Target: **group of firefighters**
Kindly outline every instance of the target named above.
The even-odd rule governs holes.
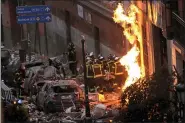
[[[120,81],[122,84],[124,77],[123,79],[124,70],[123,66],[122,66],[119,61],[121,59],[115,55],[111,55],[111,54],[106,58],[101,55],[97,55],[99,56],[96,58],[93,53],[93,52],[86,54],[86,68],[88,84],[90,87],[95,86],[100,86],[105,85],[105,83],[110,85],[111,86],[116,82],[117,85]],[[76,49],[73,43],[69,43],[68,46],[68,50],[67,54],[69,63],[69,68],[74,76],[78,74],[77,69],[77,68]],[[23,66],[21,66],[19,72],[17,72],[17,74],[16,81],[19,87],[22,83],[22,81],[21,81],[25,76],[25,67]]]
[[[102,55],[98,55],[97,59],[96,57],[95,59],[94,55],[92,51],[91,53],[86,55],[87,77],[88,78],[97,78],[105,76],[109,73],[111,75],[122,75],[123,73],[123,67],[120,63],[119,60],[120,58],[115,55],[110,54],[107,58],[106,60]]]
[[[111,54],[106,58],[101,55],[101,54],[96,57],[95,56],[93,52],[86,54],[86,72],[88,84],[89,88],[93,88],[95,86],[103,86],[108,85],[111,87],[116,84],[118,86],[122,84],[124,78],[123,74],[125,73],[124,71],[124,67],[120,64],[119,59],[120,61],[120,57]],[[72,72],[73,76],[74,74],[76,75],[78,74],[77,70],[77,66],[76,51],[74,44],[72,42],[68,44],[68,50],[67,54],[68,54],[69,67]]]
[[[97,55],[99,56],[96,58],[95,57],[92,51],[91,53],[86,55],[86,70],[87,74],[88,86],[92,89],[94,88],[92,87],[97,87],[97,85],[100,89],[101,90],[104,88],[115,88],[114,85],[117,85],[119,88],[122,83],[124,79],[124,67],[119,63],[120,58],[115,55],[110,54],[107,58],[105,58],[101,55]]]
[[[107,58],[108,59],[104,58],[100,53],[97,58],[95,57],[93,52],[86,54],[86,66],[87,78],[94,78],[105,77],[109,72],[112,75],[123,75],[124,71],[123,66],[119,63],[120,57],[118,57],[115,55],[110,54]],[[78,72],[76,71],[77,65],[76,52],[75,47],[73,43],[69,43],[68,48],[68,55],[69,67],[73,74],[75,74]]]

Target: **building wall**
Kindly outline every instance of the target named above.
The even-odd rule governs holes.
[[[91,23],[88,23],[86,19],[85,18],[81,18],[78,14],[77,8],[77,4],[70,1],[46,1],[46,4],[52,6],[52,22],[46,24],[48,41],[49,52],[49,56],[59,54],[66,50],[67,39],[66,28],[65,15],[65,11],[68,11],[70,15],[70,21],[71,39],[77,47],[78,51],[78,56],[81,56],[81,43],[82,35],[84,35],[86,40],[86,45],[88,52],[92,52],[91,51],[95,52],[95,47],[94,32],[93,30],[94,26],[98,27],[99,29],[100,41],[100,52],[105,56],[106,56],[111,53],[120,55],[124,54],[125,48],[124,44],[122,43],[126,40],[123,40],[122,29],[111,20],[107,18],[106,18],[100,14],[98,14],[90,9],[81,5],[85,14],[87,12],[91,14]],[[35,42],[35,31],[36,27],[33,23],[28,25],[28,30],[31,36],[32,42],[32,49],[36,49],[33,47],[37,47],[37,52],[40,52],[39,50],[39,46],[41,47],[41,53],[45,55],[46,50],[45,45],[45,40],[44,35],[40,36]],[[27,5],[38,5],[38,3],[32,3],[27,3]],[[39,27],[40,33],[43,31],[43,27]],[[39,44],[41,41],[40,46]]]
[[[146,1],[136,1],[135,3],[139,9],[141,14],[137,16],[138,20],[141,25],[142,32],[143,44],[143,49],[144,49],[143,53],[144,57],[145,71],[146,75],[150,75],[154,73],[155,71],[155,63],[154,63],[156,58],[155,57],[154,55],[153,40],[154,42],[153,37],[152,23],[151,21],[147,14],[147,5]],[[125,2],[128,3],[128,1]]]
[[[180,41],[176,39],[175,40],[173,36],[172,38],[167,40],[168,59],[169,72],[170,71],[174,68],[172,67],[175,66],[178,72],[178,73],[182,75],[183,73],[183,61],[185,61],[185,47],[177,42],[181,42]],[[170,22],[172,22],[171,11],[168,9],[167,8],[165,12],[164,10],[164,14],[166,18],[166,24],[165,21],[163,24],[167,26],[168,27],[170,27],[175,26]],[[184,0],[179,0],[177,1],[178,3],[178,9],[179,13],[178,13],[183,20],[185,9],[184,6]],[[173,28],[166,28],[165,32],[166,31],[172,31],[172,32],[174,31]],[[180,37],[176,37],[179,39],[180,39]],[[176,80],[175,82],[177,82]],[[179,29],[180,31],[180,28]]]
[[[45,3],[52,6],[52,22],[46,24],[47,31],[48,45],[49,54],[50,56],[59,54],[66,50],[65,44],[67,44],[67,39],[66,28],[67,28],[65,20],[66,19],[65,15],[65,11],[68,11],[70,15],[70,21],[71,39],[77,47],[78,51],[77,55],[80,59],[81,55],[81,44],[80,40],[82,39],[82,35],[84,35],[86,40],[86,48],[90,53],[91,51],[95,52],[95,45],[93,28],[95,26],[99,28],[100,38],[100,50],[102,55],[106,56],[111,53],[114,53],[120,55],[124,55],[127,50],[127,46],[128,42],[126,40],[123,35],[122,28],[118,25],[113,22],[112,17],[107,18],[94,10],[91,10],[90,8],[79,3],[77,3],[83,7],[84,14],[87,12],[91,14],[91,24],[85,18],[81,18],[78,14],[77,4],[70,1],[56,1],[54,2],[48,1]],[[143,32],[143,36],[146,38],[143,44],[144,49],[143,54],[145,58],[144,62],[148,72],[151,75],[154,71],[154,66],[153,47],[152,30],[151,26],[150,21],[146,16],[146,4],[144,3],[139,6],[141,12],[141,16],[138,16],[139,21],[141,28]],[[39,45],[42,53],[44,55],[46,51],[45,40],[43,32],[44,27],[39,24],[40,38],[37,37],[35,42],[35,24],[28,24],[28,30],[30,33],[32,41],[32,46],[34,50],[36,46],[36,48],[39,53]],[[39,3],[37,3],[30,3],[35,5]],[[124,6],[128,6],[129,2]]]
[[[14,47],[16,43],[20,41],[20,25],[17,24],[16,19],[16,13],[15,11],[16,7],[16,3],[13,3],[7,0],[6,2],[1,4],[2,8],[1,7],[2,13],[2,18],[3,22],[2,22],[4,34],[4,43],[7,48],[13,48],[13,45]]]

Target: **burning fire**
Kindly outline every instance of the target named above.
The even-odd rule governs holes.
[[[127,53],[127,54],[120,59],[120,63],[125,67],[128,74],[128,76],[122,89],[123,91],[128,87],[133,84],[139,79],[143,77],[144,77],[144,68],[143,57],[141,57],[141,65],[139,65],[138,59],[141,52],[143,52],[141,44],[142,44],[142,34],[140,28],[136,19],[136,14],[140,12],[139,11],[137,7],[135,5],[131,4],[129,8],[128,12],[125,12],[121,4],[119,2],[118,6],[114,12],[114,16],[113,18],[116,23],[120,23],[124,30],[123,33],[124,34],[126,38],[132,46],[132,48]],[[137,43],[138,41],[140,44],[140,48],[138,48]]]

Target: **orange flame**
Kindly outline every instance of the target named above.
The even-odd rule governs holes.
[[[128,76],[122,89],[123,91],[128,87],[136,82],[136,81],[144,76],[144,70],[143,68],[139,66],[138,59],[139,53],[140,55],[140,50],[137,46],[136,44],[137,40],[141,45],[142,41],[142,34],[139,26],[136,19],[136,14],[140,12],[139,11],[137,7],[135,5],[131,4],[127,13],[125,12],[121,4],[119,2],[118,6],[114,12],[114,16],[113,18],[116,23],[120,23],[121,25],[124,29],[123,33],[131,45],[132,43],[132,48],[127,53],[127,54],[120,59],[120,63],[125,67],[128,74]],[[143,65],[140,66],[144,66],[144,63]]]

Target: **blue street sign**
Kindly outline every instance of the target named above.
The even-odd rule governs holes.
[[[29,14],[44,13],[50,13],[51,11],[51,6],[45,5],[38,5],[36,6],[17,6],[16,9],[16,13],[19,14]]]
[[[36,23],[40,23],[51,22],[52,19],[51,14],[46,14],[42,15],[38,15],[32,16],[34,15],[30,16],[25,15],[27,16],[17,16],[17,23],[20,24]]]

